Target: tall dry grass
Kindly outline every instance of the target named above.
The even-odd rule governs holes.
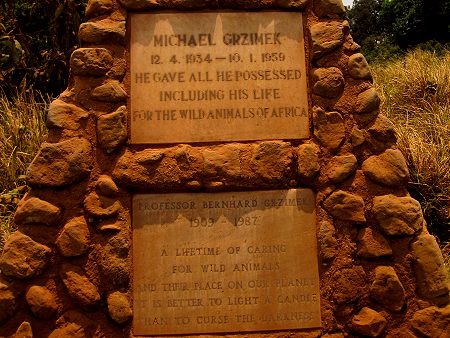
[[[32,90],[28,90],[19,94],[13,98],[8,98],[4,93],[0,91],[0,206],[0,250],[5,240],[13,230],[10,225],[10,220],[14,212],[18,202],[27,189],[25,185],[24,176],[27,168],[46,136],[47,132],[45,125],[45,120],[46,112],[50,98]]]
[[[444,242],[448,242],[450,234],[450,50],[438,55],[429,51],[415,50],[407,54],[404,58],[384,64],[375,65],[373,69],[374,81],[382,100],[382,109],[395,125],[398,138],[398,145],[406,157],[411,174],[410,191],[421,203],[430,230]]]

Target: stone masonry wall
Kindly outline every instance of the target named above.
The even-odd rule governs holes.
[[[392,123],[379,112],[380,100],[373,86],[369,66],[350,35],[341,0],[89,0],[86,12],[87,22],[81,25],[78,33],[83,46],[72,53],[70,85],[49,107],[47,124],[51,133],[27,171],[28,183],[32,189],[22,200],[13,219],[19,230],[8,239],[0,259],[0,337],[132,337],[130,194],[138,192],[221,191],[310,187],[317,193],[317,232],[320,252],[321,306],[323,328],[316,330],[261,333],[240,335],[247,337],[449,337],[450,328],[449,281],[435,238],[428,234],[419,204],[407,192],[408,171],[404,157],[398,149]],[[261,10],[274,9],[304,12],[309,73],[311,138],[305,141],[274,140],[257,142],[163,146],[139,146],[127,144],[129,133],[127,104],[129,84],[127,38],[127,12],[161,10],[186,10],[218,9]]]

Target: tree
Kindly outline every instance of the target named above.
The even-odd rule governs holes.
[[[36,89],[54,95],[58,94],[67,84],[70,55],[78,44],[77,35],[79,25],[82,21],[87,0],[42,0],[37,2],[29,0],[8,0],[1,2],[0,10],[0,68],[0,84],[3,90],[14,92],[17,88],[32,86]]]

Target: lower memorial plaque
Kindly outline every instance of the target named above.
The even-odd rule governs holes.
[[[214,333],[312,328],[321,326],[316,234],[315,225],[315,198],[313,192],[307,189],[268,191],[211,193],[147,194],[135,195],[133,199],[133,261],[134,335],[140,335]]]

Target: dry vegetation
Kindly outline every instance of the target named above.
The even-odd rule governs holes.
[[[377,65],[373,67],[375,83],[382,99],[382,109],[395,124],[398,138],[398,145],[406,157],[409,166],[411,177],[409,188],[412,195],[420,201],[430,230],[442,240],[448,242],[450,233],[450,50],[439,56],[431,52],[417,50],[407,54],[404,58],[388,63]]]
[[[10,220],[19,200],[27,189],[25,185],[24,176],[27,167],[30,163],[47,133],[45,125],[45,113],[50,99],[30,90],[30,91],[20,93],[15,99],[8,99],[6,95],[0,92],[0,204],[0,249],[7,236],[11,233]]]

